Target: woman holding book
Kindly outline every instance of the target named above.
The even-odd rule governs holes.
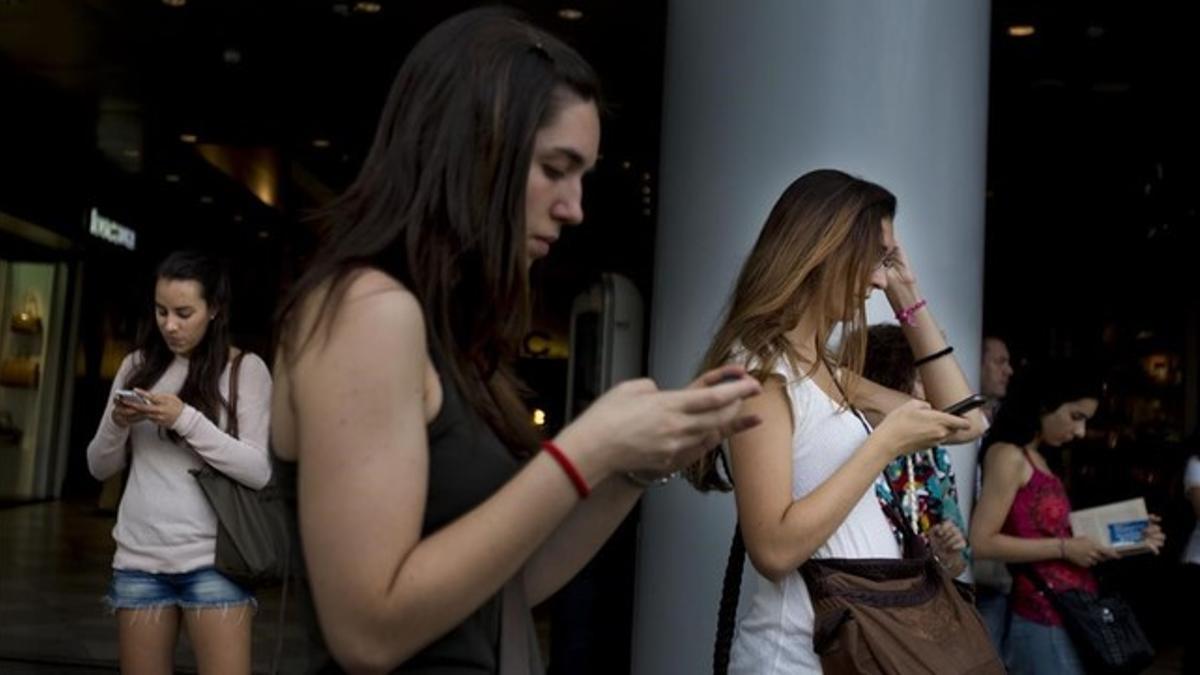
[[[994,559],[1016,566],[1011,600],[1012,616],[1005,659],[1011,673],[1084,674],[1084,668],[1057,611],[1048,598],[1037,590],[1033,574],[1058,591],[1079,590],[1096,593],[1097,585],[1090,567],[1118,557],[1117,551],[1090,538],[1073,535],[1069,520],[1071,506],[1062,481],[1050,470],[1045,454],[1084,436],[1087,423],[1096,413],[1104,385],[1093,372],[1074,363],[1057,363],[1044,368],[1024,371],[1011,383],[1009,394],[986,438],[982,490],[971,522],[970,543],[978,559]],[[1145,545],[1157,555],[1166,539],[1154,516],[1142,535]]]

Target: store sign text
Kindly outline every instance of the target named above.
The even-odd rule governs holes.
[[[101,215],[96,208],[92,208],[90,216],[90,234],[116,245],[124,247],[132,251],[136,249],[136,232],[129,228]]]

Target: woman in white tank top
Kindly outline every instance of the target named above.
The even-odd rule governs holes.
[[[717,654],[718,661],[729,657],[729,672],[762,675],[820,672],[820,662],[812,645],[813,609],[798,567],[810,558],[898,558],[902,553],[887,519],[875,498],[873,484],[894,457],[942,443],[963,443],[978,437],[987,425],[978,410],[961,417],[941,413],[927,404],[859,377],[864,356],[865,298],[875,289],[885,291],[919,363],[929,402],[940,408],[967,397],[971,391],[918,287],[892,229],[896,198],[884,188],[831,169],[802,175],[785,190],[773,209],[741,271],[727,313],[705,359],[705,368],[728,362],[742,363],[764,383],[764,394],[746,402],[746,413],[758,415],[764,423],[730,440],[731,478],[720,475],[716,450],[689,469],[689,479],[701,490],[729,490],[733,480],[741,530],[751,567],[745,572],[731,654]],[[870,435],[848,405],[845,397],[877,427]],[[836,352],[826,347],[839,324],[844,338]]]

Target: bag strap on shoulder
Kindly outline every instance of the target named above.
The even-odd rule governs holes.
[[[915,547],[922,547],[923,541],[919,543],[915,540],[920,539],[906,521],[899,495],[889,487],[891,500],[886,506],[881,505],[882,510],[886,516],[902,535],[907,552]],[[835,372],[828,362],[824,362],[837,389],[846,405],[859,422],[867,435],[871,435],[873,431],[862,412],[853,404],[839,380]],[[909,480],[914,479],[910,472]]]
[[[239,438],[238,412],[238,389],[240,366],[246,352],[239,350],[230,362],[229,389],[227,430],[230,435],[235,438]]]
[[[736,612],[740,597],[740,588],[745,562],[745,546],[740,530],[740,519],[735,525],[724,576],[718,612],[718,623],[713,656],[713,675],[726,675],[729,667],[733,636],[736,620]],[[718,455],[729,483],[733,486],[733,476],[723,450],[718,450]]]
[[[1024,576],[1032,582],[1036,589],[1048,598],[1053,598],[1054,591],[1032,565],[1028,564],[1009,564],[1007,566],[1012,576]]]

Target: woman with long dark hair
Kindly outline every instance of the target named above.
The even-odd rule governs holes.
[[[154,327],[144,331],[137,350],[125,357],[114,380],[112,395],[87,454],[90,471],[100,481],[130,468],[113,535],[117,545],[107,602],[118,618],[121,668],[124,673],[170,673],[181,620],[185,624],[200,673],[249,673],[254,595],[213,569],[218,519],[190,471],[207,465],[256,490],[268,482],[271,472],[267,449],[271,379],[264,361],[252,354],[242,354],[231,345],[229,329],[230,289],[226,273],[213,259],[198,253],[180,252],[168,256],[157,268],[154,295]],[[229,434],[231,369],[238,368],[237,437]]]
[[[725,435],[754,422],[739,415],[740,401],[760,389],[740,368],[715,369],[683,391],[660,391],[649,379],[621,384],[603,396],[553,440],[539,443],[511,368],[529,323],[529,266],[548,254],[566,228],[582,222],[583,176],[597,161],[599,138],[598,84],[590,66],[570,47],[505,10],[481,8],[446,20],[420,39],[399,69],[361,174],[327,214],[329,239],[282,308],[281,343],[276,359],[273,440],[283,489],[293,488],[307,579],[322,642],[314,669],[446,673],[536,672],[536,640],[528,607],[543,601],[571,578],[598,550],[653,480],[684,466]]]
[[[1053,589],[1095,592],[1098,584],[1088,568],[1119,557],[1115,550],[1084,536],[1073,536],[1069,520],[1071,506],[1062,481],[1051,471],[1045,454],[1084,436],[1087,422],[1095,415],[1103,392],[1102,380],[1093,370],[1079,363],[1061,362],[1024,370],[1015,378],[984,442],[983,483],[971,523],[970,542],[977,558],[1026,564]],[[1085,669],[1063,625],[1060,614],[1027,574],[1016,574],[1010,598],[1012,617],[1006,641],[1006,663],[1012,673],[1082,674]],[[1155,518],[1143,535],[1146,543],[1157,554],[1165,538]]]

